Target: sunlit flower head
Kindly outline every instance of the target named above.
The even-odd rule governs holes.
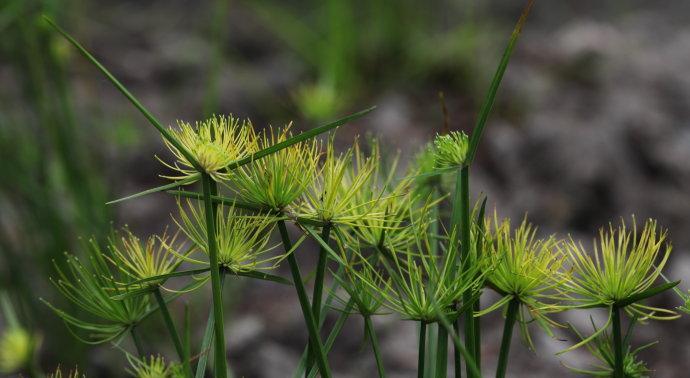
[[[107,342],[116,339],[133,326],[139,323],[150,312],[149,297],[145,295],[133,296],[126,295],[132,291],[129,285],[135,281],[128,275],[119,270],[111,270],[107,260],[113,256],[106,257],[106,252],[92,239],[86,245],[87,259],[83,262],[75,256],[66,253],[65,269],[55,263],[57,277],[50,279],[56,288],[70,301],[82,310],[80,314],[87,313],[99,320],[84,320],[54,306],[47,301],[43,300],[65,323],[75,336],[85,343],[94,344]],[[82,334],[78,336],[77,329]]]
[[[151,355],[148,359],[144,357],[140,359],[127,354],[127,358],[130,366],[126,371],[137,378],[181,378],[185,377],[184,371],[181,365],[176,363],[166,363],[165,359],[159,355],[155,356]]]
[[[170,252],[176,243],[177,233],[170,238],[165,231],[162,236],[151,236],[143,242],[128,229],[124,228],[121,235],[117,234],[109,239],[112,258],[107,256],[108,260],[118,269],[135,281],[148,279],[154,277],[171,273],[181,264],[182,258],[176,253]],[[146,281],[146,286],[155,286],[163,284],[162,280]]]
[[[574,274],[567,284],[568,288],[575,296],[574,301],[582,307],[610,307],[634,297],[648,289],[657,281],[671,253],[671,246],[666,243],[667,234],[665,230],[658,231],[656,221],[650,219],[645,222],[643,229],[639,233],[634,218],[632,229],[628,229],[624,221],[617,229],[610,223],[608,228],[601,228],[599,235],[599,240],[594,242],[592,253],[588,253],[580,243],[576,243],[572,238],[563,245],[563,249],[570,258]],[[624,307],[627,313],[643,320],[648,318],[659,319],[675,318],[676,314],[670,310],[646,306],[640,303],[632,303]]]
[[[435,164],[437,168],[449,168],[465,165],[469,148],[469,140],[467,135],[461,131],[451,131],[450,133],[442,135],[437,135],[434,141],[435,151]]]
[[[231,116],[214,116],[210,119],[192,124],[180,121],[177,128],[170,128],[170,133],[191,155],[205,172],[216,181],[228,180],[229,174],[225,168],[232,162],[248,156],[253,152],[252,148],[255,144],[251,141],[255,138],[253,127],[249,120],[242,121]],[[164,143],[172,153],[176,161],[170,164],[158,159],[166,166],[178,172],[179,176],[164,176],[174,180],[179,180],[191,177],[198,173],[194,166],[180,150],[164,138]]]
[[[299,216],[323,222],[347,225],[352,225],[363,218],[382,217],[382,214],[373,211],[378,198],[363,203],[358,200],[361,192],[369,190],[372,183],[372,177],[378,165],[378,156],[363,157],[360,151],[358,142],[356,140],[354,147],[339,155],[335,151],[333,137],[328,142],[322,165],[317,172],[316,178],[303,197],[295,211]]]
[[[510,220],[499,221],[495,214],[493,222],[487,220],[486,247],[484,251],[489,257],[486,274],[487,285],[498,292],[503,297],[494,304],[478,313],[478,315],[483,315],[497,309],[506,307],[515,298],[521,306],[517,317],[523,338],[532,349],[533,344],[526,325],[535,321],[551,336],[551,328],[557,324],[546,315],[565,309],[561,302],[566,299],[562,289],[569,276],[562,269],[567,257],[558,250],[558,242],[553,235],[543,239],[537,238],[537,229],[525,220],[515,230],[511,230]]]
[[[272,248],[267,247],[272,229],[275,223],[273,217],[266,215],[244,215],[239,213],[232,207],[218,208],[216,226],[216,236],[218,259],[219,264],[232,272],[242,272],[269,269],[273,269],[282,256],[270,254]],[[197,250],[208,256],[208,246],[204,208],[200,205],[194,205],[191,201],[187,201],[187,206],[178,205],[179,209],[179,217],[174,220],[183,234],[187,236]],[[194,263],[207,265],[209,263],[186,256],[181,256],[184,260]]]
[[[0,336],[0,372],[5,373],[14,373],[28,366],[32,361],[35,351],[38,346],[39,342],[38,338],[33,335],[23,328],[15,325],[4,330]]]
[[[404,319],[422,321],[431,323],[439,320],[439,312],[451,318],[457,316],[458,305],[466,293],[474,295],[482,288],[484,278],[479,269],[480,264],[467,264],[466,269],[457,269],[458,255],[458,248],[453,244],[440,243],[440,247],[437,251],[435,245],[437,240],[420,235],[414,246],[404,250],[390,250],[387,256],[381,258],[391,279],[391,283],[388,290],[381,290],[385,300],[384,305],[394,311],[400,314]],[[363,281],[367,282],[366,276],[359,276]]]
[[[276,152],[233,170],[229,177],[228,185],[237,195],[239,200],[270,211],[282,211],[290,205],[304,193],[314,180],[320,155],[319,144],[316,140],[312,140],[297,143]],[[253,150],[262,150],[291,138],[290,125],[280,129],[271,128],[255,138]]]

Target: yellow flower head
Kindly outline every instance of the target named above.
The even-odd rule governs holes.
[[[467,135],[461,131],[452,131],[448,134],[442,135],[438,135],[434,141],[436,157],[435,161],[437,168],[448,168],[465,165],[466,161],[469,148],[469,140]]]
[[[229,186],[237,195],[240,200],[269,211],[282,211],[302,195],[313,181],[317,170],[318,161],[320,156],[319,143],[313,139],[295,144],[233,170],[229,177]],[[260,136],[254,139],[252,150],[259,151],[284,141],[291,137],[290,124],[284,128],[275,130],[271,128]]]
[[[370,189],[372,175],[378,167],[378,156],[365,158],[361,156],[357,140],[354,147],[339,156],[335,153],[332,137],[327,146],[324,161],[313,183],[305,193],[295,212],[300,216],[320,221],[351,225],[364,217],[382,216],[371,212],[376,203],[375,199],[361,204],[357,199],[361,192]]]
[[[485,264],[487,285],[503,296],[499,301],[477,314],[482,315],[506,306],[516,298],[520,304],[520,311],[518,315],[518,321],[521,327],[521,334],[531,349],[533,344],[526,325],[534,320],[551,336],[551,327],[559,324],[548,318],[547,314],[563,310],[559,302],[566,299],[562,289],[569,276],[561,271],[567,257],[558,250],[558,242],[553,235],[543,239],[536,238],[537,229],[525,220],[512,232],[509,218],[499,222],[496,214],[494,215],[493,230],[490,230],[491,222],[487,222],[485,238],[487,241],[485,251],[489,257],[489,263]]]
[[[217,181],[227,180],[230,174],[224,169],[231,163],[245,157],[254,152],[252,142],[255,137],[252,124],[249,120],[241,121],[231,116],[215,116],[202,122],[197,122],[193,125],[178,120],[178,128],[170,128],[170,133],[192,156],[204,171]],[[177,160],[173,164],[169,164],[159,159],[166,166],[178,172],[180,176],[163,176],[170,179],[179,180],[188,178],[198,173],[193,164],[174,146],[164,137],[164,142]]]
[[[259,215],[253,216],[238,214],[233,207],[226,207],[217,211],[216,239],[218,247],[218,263],[232,272],[243,272],[266,269],[273,269],[282,256],[268,256],[272,248],[267,247],[274,221],[273,217],[268,215]],[[179,219],[174,219],[182,233],[188,237],[196,249],[208,256],[208,244],[206,236],[206,225],[203,207],[194,205],[188,200],[186,209],[179,205]],[[205,265],[209,263],[184,256],[180,256],[185,260],[194,263]]]
[[[24,329],[20,327],[16,326],[6,329],[0,338],[0,372],[7,373],[15,372],[28,366],[31,362],[38,343],[37,339]]]
[[[120,270],[135,281],[142,280],[162,275],[171,273],[181,264],[182,260],[178,254],[172,252],[171,246],[176,242],[177,234],[173,235],[171,239],[164,231],[163,236],[150,236],[144,243],[128,229],[126,227],[123,231],[124,235],[118,238],[112,236],[109,245],[112,257],[107,255],[107,259],[112,263],[115,268]],[[159,281],[148,281],[145,285],[159,285],[164,282]]]
[[[154,356],[150,356],[148,360],[146,358],[138,359],[128,354],[126,355],[131,367],[126,371],[137,378],[181,378],[185,377],[183,370],[181,365],[174,363],[167,364],[164,358],[160,355]]]
[[[624,222],[616,229],[610,223],[608,229],[601,228],[598,242],[593,243],[593,254],[588,254],[580,243],[576,243],[571,237],[563,248],[570,258],[574,275],[568,283],[569,290],[577,297],[573,299],[583,307],[609,307],[633,297],[650,288],[657,280],[671,253],[671,246],[665,243],[667,235],[665,230],[657,231],[657,222],[649,218],[639,234],[633,217],[633,227],[630,231]],[[625,306],[626,312],[643,320],[648,318],[659,319],[675,318],[676,314],[670,310],[650,307],[639,303],[633,303]]]
[[[50,378],[86,378],[86,374],[81,373],[80,375],[78,368],[68,371],[67,373],[63,373],[62,369],[58,366],[58,368],[53,372],[48,374],[47,377]]]

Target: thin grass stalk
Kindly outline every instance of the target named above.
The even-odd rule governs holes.
[[[349,300],[345,307],[336,321],[328,337],[324,346],[327,354],[331,351],[337,337],[339,335],[355,304],[354,300]],[[312,368],[308,378],[315,378],[317,370]]]
[[[466,269],[467,264],[470,260],[470,215],[469,186],[469,165],[465,165],[461,170],[459,174],[460,194],[460,231],[461,259],[464,263],[462,270]],[[475,332],[477,328],[476,322],[479,320],[474,317],[474,312],[475,304],[468,305],[464,315],[465,339],[465,348],[469,351],[480,370],[480,357],[477,348],[479,341]],[[473,301],[473,293],[468,291],[463,294],[463,305],[467,304]],[[459,360],[460,354],[456,350],[456,374],[459,370]],[[471,378],[480,378],[480,376],[476,376],[467,368],[467,376]]]
[[[328,363],[311,308],[303,282],[301,273],[293,251],[287,257],[293,279],[293,283],[296,289],[304,318],[306,323],[309,334],[309,339],[311,344],[314,348],[314,353],[319,370],[324,378],[330,378],[331,374]],[[279,220],[278,225],[285,250],[290,251],[292,247],[284,220]]]
[[[181,363],[185,363],[185,358],[184,349],[181,341],[166,303],[163,297],[159,288],[153,291],[154,296],[158,304],[159,309],[164,320],[165,324],[172,339],[177,353]],[[189,371],[189,376],[191,376],[191,371]]]
[[[447,348],[448,342],[448,334],[447,329],[443,327],[439,327],[438,332],[436,350],[436,361],[435,365],[436,375],[437,378],[446,378],[447,374],[447,356],[448,352]]]
[[[509,303],[505,321],[499,357],[496,374],[496,378],[504,378],[506,373],[510,347],[514,325],[515,325],[519,309],[520,302],[517,298],[513,298]]]
[[[323,294],[323,289],[327,259],[327,252],[324,247],[320,247],[315,278],[312,301],[312,310],[315,319],[319,319],[319,324],[317,327],[320,332],[321,306]],[[322,239],[328,244],[332,225],[329,223],[322,227]],[[313,365],[314,359],[311,342],[309,343],[308,350],[308,363],[307,365],[310,370]],[[305,370],[305,374],[309,373]]]
[[[419,321],[419,333],[418,356],[418,369],[417,378],[424,378],[426,341],[426,333],[427,329],[425,321]]]
[[[135,330],[136,326],[132,326],[129,331],[134,345],[138,355],[140,358],[144,357],[144,349],[140,338],[138,334]]]
[[[456,378],[460,378],[462,375],[462,366],[461,361],[462,359],[461,354],[457,347],[454,346],[453,350],[454,358],[454,373],[455,373],[454,377]],[[453,323],[453,327],[456,333],[460,334],[460,327],[459,320],[457,320]]]
[[[219,266],[217,252],[217,245],[215,231],[215,221],[214,217],[215,209],[214,204],[211,197],[213,184],[212,179],[207,173],[202,173],[202,189],[204,197],[203,202],[204,202],[210,266],[212,289],[215,342],[214,341],[215,349],[215,376],[221,378],[227,378],[227,367],[225,343],[224,328],[223,308]]]
[[[455,331],[451,323],[443,313],[437,310],[437,315],[439,319],[439,330],[444,329],[449,335],[451,340],[459,350],[461,354],[465,359],[467,365],[469,365],[472,372],[475,376],[480,376],[479,370],[474,361],[472,357],[464,346],[462,341],[458,334]]]
[[[622,341],[621,328],[621,320],[620,309],[618,306],[614,306],[612,310],[612,326],[613,332],[614,354],[614,371],[613,378],[625,378],[624,369],[624,355],[623,350],[624,346]]]
[[[384,365],[381,357],[379,344],[371,318],[371,316],[367,315],[364,316],[365,328],[367,334],[372,345],[372,350],[373,350],[377,366],[378,376],[381,378],[385,377]]]
[[[214,320],[213,309],[210,310],[207,322],[199,354],[199,361],[197,365],[196,371],[195,378],[204,378],[206,372],[206,368],[208,359],[210,352],[211,344],[214,339]],[[222,292],[226,276],[225,274],[221,274],[220,279],[220,287]]]
[[[436,324],[432,324],[426,327],[427,332],[426,339],[425,357],[424,366],[424,377],[435,377],[435,362],[436,360],[435,347],[437,340],[438,327]]]
[[[183,370],[188,374],[186,375],[190,378],[194,377],[191,366],[191,330],[190,321],[189,308],[188,304],[185,304],[183,332]]]

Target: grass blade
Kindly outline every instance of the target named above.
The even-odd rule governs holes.
[[[76,48],[77,48],[84,57],[100,70],[113,85],[127,98],[162,135],[167,140],[184,155],[186,159],[190,162],[195,169],[202,171],[199,164],[190,152],[186,150],[182,144],[178,142],[162,124],[143,106],[139,100],[134,97],[124,85],[90,53],[77,41],[74,38],[47,16],[42,16],[49,24],[53,28],[72,44]]]
[[[377,106],[374,106],[367,109],[354,113],[322,126],[317,127],[299,134],[288,139],[257,152],[245,158],[241,159],[229,164],[226,168],[229,171],[233,170],[241,166],[269,155],[295,144],[309,139],[343,125],[356,119],[360,118],[374,110]]]
[[[106,204],[109,205],[118,203],[137,198],[151,194],[164,191],[168,191],[171,189],[179,187],[190,184],[194,182],[200,178],[196,175],[185,179],[177,181],[161,186],[153,188],[115,200],[107,202]]]
[[[664,284],[654,287],[648,289],[642,292],[638,293],[616,303],[615,304],[616,307],[621,308],[635,303],[656,295],[673,288],[677,286],[681,281],[676,281],[674,282],[664,283]]]
[[[246,272],[229,272],[229,274],[251,278],[256,279],[274,282],[290,286],[294,284],[288,279],[282,277],[261,272],[257,271],[248,271]]]
[[[474,159],[480,141],[489,116],[495,102],[496,96],[504,75],[520,34],[534,3],[534,0],[529,0],[522,13],[514,29],[492,81],[489,91],[481,108],[477,122],[472,132],[470,139],[469,149],[467,161],[469,165]]]

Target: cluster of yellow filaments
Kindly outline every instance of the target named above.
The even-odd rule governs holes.
[[[239,200],[268,211],[282,211],[302,195],[311,184],[316,174],[320,154],[320,144],[313,140],[297,143],[236,169],[229,176],[228,187],[237,194]],[[252,150],[263,150],[291,138],[290,125],[283,128],[264,130],[261,136],[253,139]]]
[[[155,356],[151,356],[147,359],[143,356],[140,360],[128,354],[126,355],[131,368],[126,371],[136,378],[183,378],[185,375],[181,365],[174,363],[167,363],[163,357],[159,355]]]
[[[179,266],[182,261],[178,254],[173,252],[172,247],[176,242],[178,233],[170,237],[164,232],[162,236],[150,236],[144,243],[128,229],[126,227],[123,231],[124,235],[118,238],[111,238],[110,243],[111,256],[107,255],[107,259],[118,269],[135,281],[144,280],[171,273]],[[149,286],[162,284],[162,280],[152,280],[146,282],[145,285]]]
[[[484,236],[487,241],[485,251],[488,255],[489,259],[485,267],[486,271],[487,284],[501,294],[502,298],[491,306],[479,312],[478,316],[486,314],[497,309],[506,307],[512,300],[519,301],[520,309],[517,319],[521,328],[521,334],[529,346],[534,347],[526,325],[535,320],[547,333],[551,334],[551,327],[557,324],[546,315],[567,308],[560,303],[566,299],[563,293],[564,286],[570,277],[561,270],[568,256],[558,251],[558,241],[553,235],[541,240],[536,237],[537,229],[525,220],[513,232],[509,218],[499,222],[495,214],[493,224],[493,230],[489,230],[491,221],[487,221],[487,231]]]
[[[189,161],[186,155],[165,138],[163,140],[176,159],[175,163],[169,164],[159,159],[166,166],[179,173],[179,176],[164,176],[174,180],[182,180],[197,176],[199,168],[211,176],[214,180],[219,181],[227,180],[230,176],[225,167],[238,160],[244,158],[256,151],[251,148],[256,146],[256,138],[252,124],[249,120],[242,121],[231,116],[215,116],[202,122],[197,122],[193,125],[179,120],[177,128],[170,128],[170,133],[177,141],[191,156],[200,167],[195,167],[193,162]]]
[[[0,372],[5,373],[13,373],[28,366],[31,362],[39,340],[23,328],[16,325],[5,330],[0,337]]]
[[[336,154],[332,139],[330,139],[326,149],[325,159],[313,183],[305,193],[301,202],[296,212],[303,217],[327,223],[332,223],[346,225],[353,225],[364,218],[381,217],[382,214],[372,211],[376,203],[375,199],[363,202],[357,201],[362,192],[370,189],[372,182],[372,177],[378,165],[377,157],[363,157],[360,152],[358,141],[353,147],[340,155]]]
[[[274,218],[269,215],[241,215],[232,206],[226,209],[219,209],[217,213],[216,228],[216,238],[218,251],[218,261],[220,265],[235,273],[252,271],[264,269],[272,269],[283,256],[269,256],[269,252],[273,249],[267,247],[274,224]],[[196,250],[209,255],[204,209],[189,202],[186,207],[179,205],[179,219],[174,219],[182,233],[192,242]],[[186,256],[179,256],[185,260],[193,263],[205,265],[209,263]]]
[[[461,131],[451,131],[450,133],[442,135],[438,135],[434,141],[435,151],[435,164],[437,168],[447,168],[458,167],[466,164],[467,155],[469,151],[469,140],[467,135]]]

